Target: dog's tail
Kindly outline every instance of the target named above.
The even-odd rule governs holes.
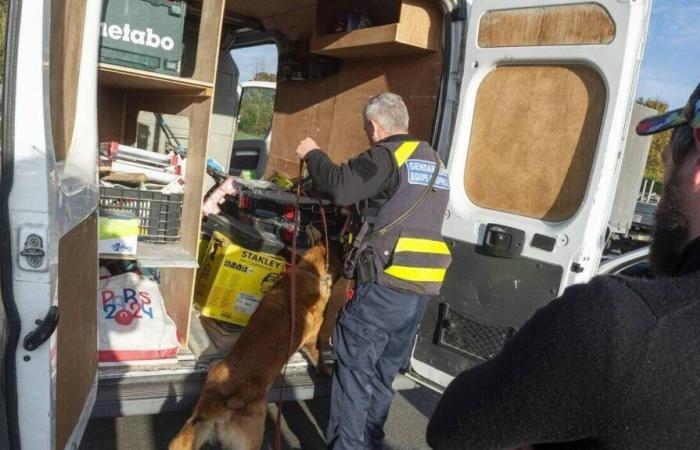
[[[170,444],[169,450],[198,450],[206,443],[214,440],[216,433],[216,422],[229,413],[227,406],[227,395],[214,387],[206,385],[195,408],[192,415],[187,421],[183,427]]]
[[[180,431],[170,443],[169,450],[197,450],[206,443],[213,440],[215,431],[215,420],[207,419],[197,416],[193,416],[188,420]]]

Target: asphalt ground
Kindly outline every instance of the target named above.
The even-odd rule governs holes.
[[[166,449],[170,441],[179,430],[189,415],[189,411],[156,415],[91,419],[79,450],[157,450]],[[385,450],[418,450],[429,449],[425,441],[425,432],[428,420],[439,399],[439,394],[425,388],[397,392],[385,428],[386,435]],[[288,402],[283,405],[283,449],[321,450],[326,448],[323,432],[326,426],[330,403],[328,398],[299,402]],[[262,449],[273,449],[275,427],[276,407],[273,403],[268,408],[265,442]],[[210,450],[218,449],[218,446],[210,446]]]

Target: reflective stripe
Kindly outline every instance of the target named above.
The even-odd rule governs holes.
[[[442,268],[439,269],[435,268],[400,266],[392,265],[383,271],[387,274],[400,279],[416,282],[441,282],[444,280],[446,269]]]
[[[450,255],[448,247],[443,241],[434,240],[417,238],[412,238],[400,237],[394,251],[397,252],[409,252],[430,253],[435,254]]]
[[[420,143],[419,141],[406,141],[393,153],[397,162],[398,167],[402,167],[405,162],[413,153]]]

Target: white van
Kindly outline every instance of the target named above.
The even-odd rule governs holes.
[[[182,71],[178,77],[97,62],[102,0],[8,1],[0,170],[0,214],[3,320],[3,388],[8,447],[15,449],[77,448],[89,415],[148,414],[192,406],[210,363],[217,359],[197,318],[191,314],[206,159],[216,128],[217,103],[235,95],[236,81],[220,62],[232,47],[273,40],[280,50],[280,63],[271,134],[264,170],[296,174],[295,146],[306,135],[312,136],[338,163],[367,147],[360,111],[369,97],[388,89],[403,96],[410,112],[412,134],[431,142],[447,165],[452,190],[443,230],[454,257],[441,296],[432,301],[420,331],[408,376],[439,389],[459,372],[491,358],[532,313],[574,283],[585,282],[596,273],[613,199],[650,13],[650,0],[237,0],[189,0]],[[181,341],[177,364],[103,367],[96,360],[97,217],[99,196],[97,166],[97,143],[116,140],[128,145],[137,142],[137,115],[143,111],[186,116],[189,122],[187,172],[180,241],[163,247],[143,246],[142,264],[160,269],[161,290]],[[299,360],[287,380],[286,399],[307,398],[327,392],[328,382],[311,376]],[[362,29],[341,20],[349,12],[366,16]],[[402,376],[396,383],[409,386],[412,381]]]

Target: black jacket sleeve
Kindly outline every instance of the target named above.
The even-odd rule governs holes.
[[[528,444],[579,441],[583,439],[595,439],[602,429],[614,421],[615,411],[624,400],[625,387],[633,382],[644,355],[655,320],[647,306],[619,280],[611,278],[597,278],[587,285],[569,287],[563,296],[540,310],[521,329],[495,358],[461,374],[448,386],[430,420],[427,432],[427,442],[435,449],[469,449],[514,448]]]
[[[389,150],[381,146],[373,146],[373,147],[344,164],[338,165],[334,164],[326,154],[320,150],[312,150],[305,158],[309,173],[314,183],[314,188],[331,196],[336,204],[343,206],[351,205],[366,199],[379,196],[383,194],[388,197],[392,194],[398,184],[398,170]]]

